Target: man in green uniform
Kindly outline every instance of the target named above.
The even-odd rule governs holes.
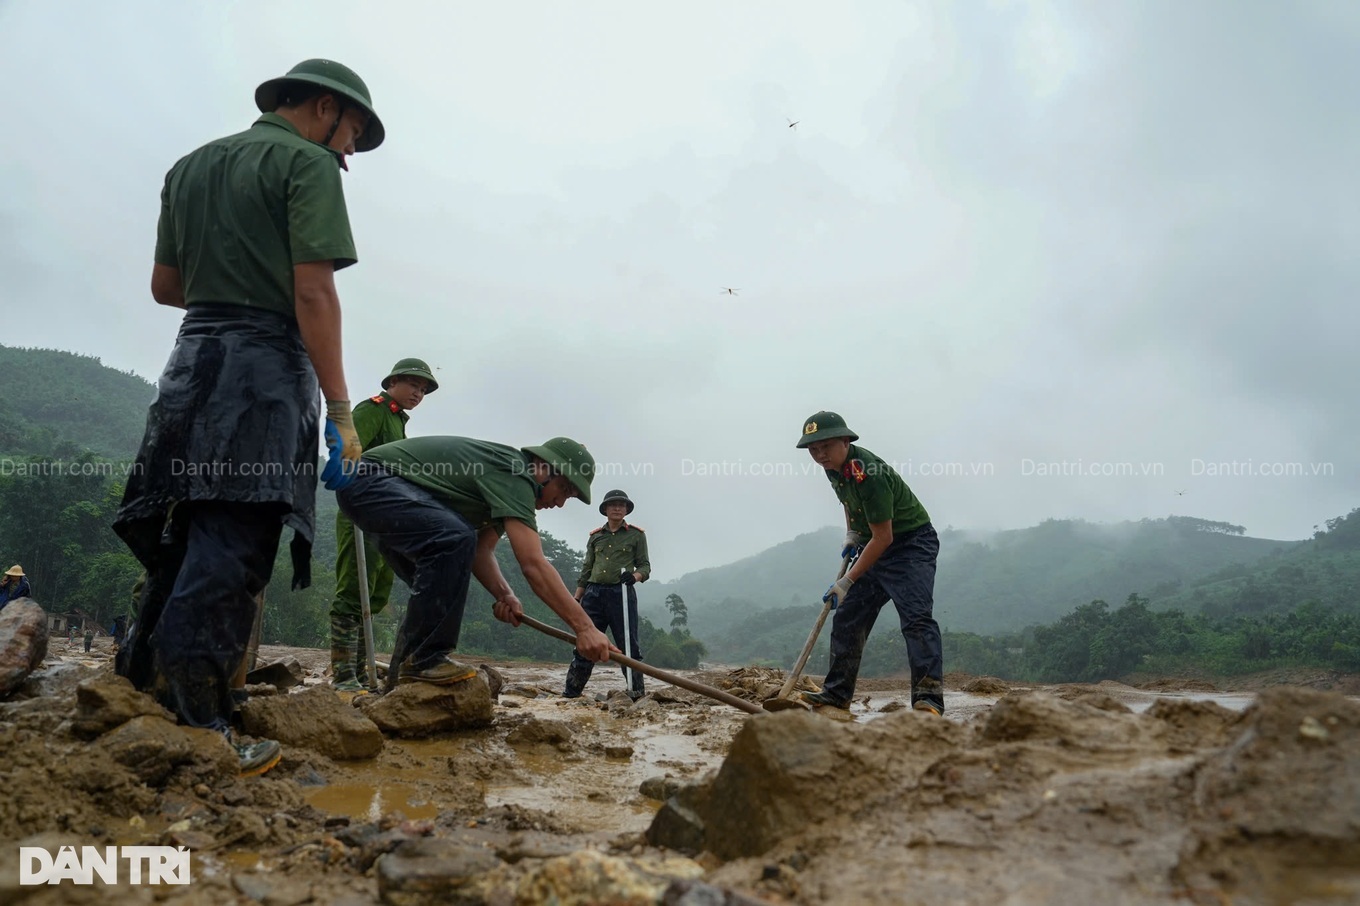
[[[609,629],[617,645],[627,649],[624,653],[637,660],[642,660],[638,635],[639,624],[635,583],[646,581],[650,574],[650,564],[645,533],[641,527],[627,523],[625,519],[634,510],[634,504],[623,490],[610,490],[598,508],[608,521],[590,533],[575,597],[598,630]],[[569,698],[580,698],[593,670],[593,662],[577,651],[568,670],[563,696]],[[645,693],[642,673],[621,667],[631,698],[640,698]],[[628,602],[626,610],[623,604],[625,588]]]
[[[362,532],[374,539],[383,557],[412,591],[392,661],[400,682],[457,683],[474,677],[477,671],[448,657],[458,641],[472,575],[492,594],[494,617],[518,627],[524,609],[500,570],[493,551],[504,534],[531,590],[577,633],[577,650],[594,661],[607,661],[612,647],[581,608],[543,551],[536,524],[536,510],[563,506],[572,496],[588,502],[596,462],[584,446],[566,437],[555,437],[540,445],[520,448],[465,437],[433,436],[400,440],[365,452],[352,483],[337,493],[338,505]]]
[[[332,683],[338,691],[357,692],[368,686],[367,655],[362,627],[362,611],[359,592],[358,564],[355,549],[353,523],[339,511],[335,521],[337,552],[335,567],[336,593],[330,612]],[[439,387],[428,365],[418,358],[406,358],[397,362],[382,382],[382,392],[357,404],[351,413],[359,441],[365,451],[384,444],[404,439],[408,412]],[[375,616],[387,607],[395,574],[379,553],[372,539],[365,538],[365,555],[371,614]]]
[[[913,709],[939,714],[944,712],[941,634],[933,615],[933,590],[939,542],[927,512],[896,470],[870,451],[853,443],[859,439],[840,415],[824,410],[807,418],[796,447],[807,449],[816,463],[822,466],[844,510],[847,533],[840,556],[858,555],[850,569],[829,588],[824,598],[835,609],[830,643],[831,663],[822,691],[802,694],[810,704],[847,709],[853,696],[864,645],[883,605],[892,599],[906,644],[911,676]]]
[[[118,658],[117,669],[143,691],[153,691],[185,724],[230,734],[231,681],[245,654],[254,621],[256,597],[268,583],[284,525],[293,527],[294,587],[309,584],[319,430],[318,389],[326,400],[325,438],[331,454],[322,478],[333,490],[352,478],[361,450],[353,425],[341,353],[340,303],[333,274],[357,260],[340,176],[347,156],[376,148],[385,138],[366,85],[351,69],[333,61],[314,58],[259,86],[254,96],[261,115],[248,130],[207,143],[177,162],[164,179],[150,292],[157,303],[186,311],[149,413],[147,429],[113,527],[148,571],[136,621]],[[242,774],[261,774],[279,761],[279,745],[269,740],[237,747]]]

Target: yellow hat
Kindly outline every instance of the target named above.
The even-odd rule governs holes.
[[[25,575],[21,566],[17,564],[6,571],[5,575],[13,577],[22,577]]]

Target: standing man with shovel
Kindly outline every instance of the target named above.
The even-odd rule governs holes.
[[[608,491],[599,508],[601,514],[607,517],[607,523],[591,532],[586,548],[586,554],[575,595],[596,628],[603,632],[607,627],[626,655],[636,660],[642,660],[638,637],[639,624],[635,583],[646,581],[651,572],[645,533],[640,527],[628,524],[624,519],[634,510],[634,504],[623,490]],[[563,696],[569,698],[580,697],[592,673],[593,663],[577,651],[568,670]],[[630,698],[639,699],[644,693],[642,673],[622,667]]]
[[[845,513],[847,536],[842,553],[843,562],[865,538],[869,539],[850,567],[832,584],[824,597],[834,611],[830,645],[831,663],[821,692],[801,694],[810,705],[847,709],[853,696],[864,646],[882,607],[891,599],[898,613],[901,631],[906,643],[912,683],[911,699],[914,710],[944,714],[941,634],[933,615],[933,590],[939,542],[927,512],[896,470],[872,452],[853,443],[859,438],[836,412],[820,411],[806,419],[796,447],[808,450],[815,462],[823,467]]]
[[[339,692],[358,692],[369,686],[366,633],[362,623],[360,588],[360,569],[354,525],[344,513],[337,512],[335,523],[337,549],[335,567],[336,593],[330,612],[332,685]],[[358,403],[351,416],[361,445],[365,451],[405,438],[408,413],[439,387],[429,366],[418,358],[406,358],[397,362],[382,382],[382,392]],[[371,618],[381,613],[388,603],[395,576],[371,539],[365,539],[363,555]]]

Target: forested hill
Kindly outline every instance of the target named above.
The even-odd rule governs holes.
[[[0,453],[68,458],[86,449],[106,458],[127,459],[134,457],[144,431],[147,409],[155,393],[155,386],[137,375],[108,368],[96,357],[49,349],[27,348],[0,345]]]
[[[1118,603],[1134,592],[1155,600],[1189,587],[1195,580],[1232,567],[1249,568],[1265,556],[1300,544],[1245,537],[1242,527],[1187,517],[1172,517],[1102,526],[1077,520],[1051,520],[1027,529],[985,534],[957,531],[943,531],[936,586],[936,618],[946,630],[999,633],[1055,621],[1076,607],[1097,598]],[[759,612],[814,604],[835,576],[842,529],[829,528],[797,537],[750,558],[729,565],[688,574],[669,583],[647,584],[644,602],[650,613],[670,594],[679,594],[687,605],[694,633],[712,643],[735,625]]]

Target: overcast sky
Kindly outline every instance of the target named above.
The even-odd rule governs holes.
[[[870,450],[901,465],[939,528],[1021,528],[1051,517],[1112,521],[1179,514],[1243,524],[1253,536],[1296,539],[1360,504],[1356,287],[1360,286],[1360,118],[1360,5],[1349,2],[771,3],[318,3],[0,0],[0,70],[7,135],[0,168],[0,284],[7,344],[72,349],[155,380],[173,343],[179,313],[153,304],[148,288],[163,173],[192,148],[252,123],[254,86],[310,56],[334,57],[365,77],[388,133],[380,150],[353,158],[344,181],[360,262],[339,275],[351,396],[368,396],[396,358],[425,357],[443,384],[412,416],[410,434],[465,434],[521,446],[568,433],[622,473],[596,478],[596,498],[615,485],[632,495],[661,580],[743,557],[840,519],[830,486],[795,444],[804,417],[824,407],[842,412]],[[579,548],[600,516],[577,502],[540,518],[541,526]]]

